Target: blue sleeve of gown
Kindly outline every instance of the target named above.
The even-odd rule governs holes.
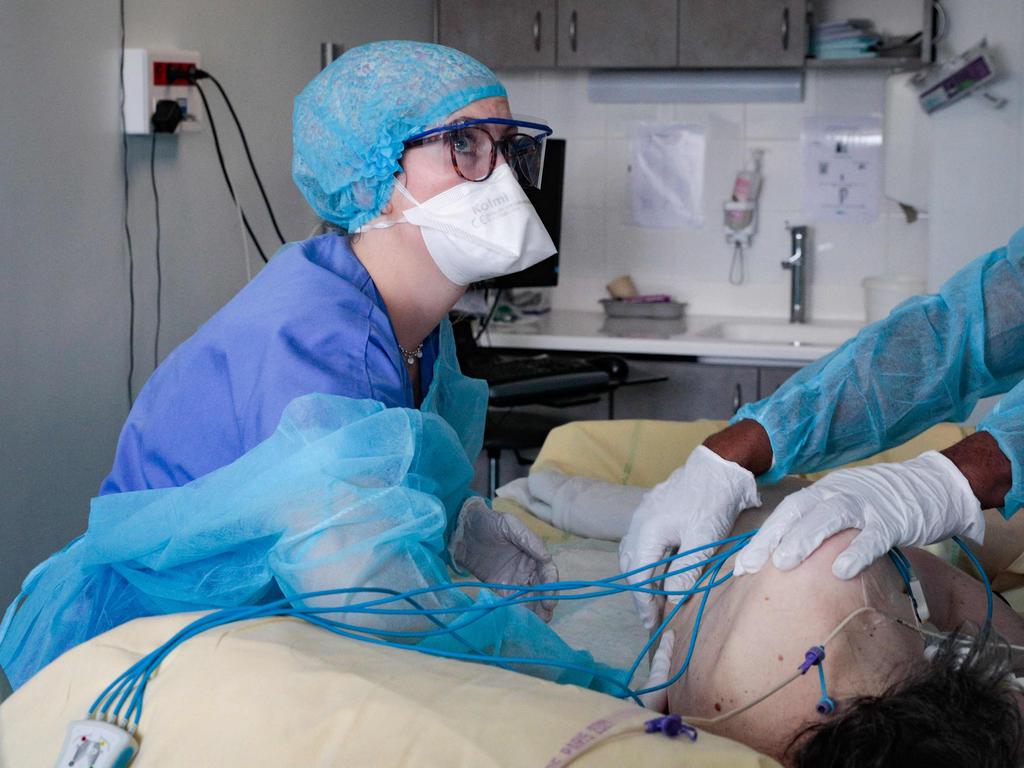
[[[273,433],[287,404],[299,396],[315,392],[376,400],[388,406],[412,407],[411,390],[382,299],[345,238],[329,235],[286,245],[248,285],[161,364],[142,389],[120,434],[113,469],[100,488],[100,494],[183,485],[233,461]],[[425,346],[423,370],[429,372],[437,350],[436,333]]]
[[[1014,489],[1007,501],[1006,512],[1011,515],[1021,504],[1022,484],[1024,393],[1017,385],[1024,377],[1024,228],[1012,237],[1009,244],[971,262],[942,286],[937,294],[915,297],[896,307],[886,319],[868,326],[843,346],[793,375],[774,395],[740,409],[732,421],[752,419],[760,423],[769,435],[774,455],[774,465],[760,480],[773,483],[788,473],[817,471],[863,458],[904,442],[942,420],[961,421],[969,415],[980,398],[1016,389],[979,428],[990,430],[1014,465]]]

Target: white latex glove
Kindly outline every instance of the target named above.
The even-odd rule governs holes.
[[[646,493],[635,512],[627,533],[620,543],[619,554],[620,568],[624,572],[661,560],[668,550],[684,551],[727,537],[740,511],[760,505],[754,475],[739,465],[726,460],[703,445],[693,451],[684,466],[676,470],[669,478]],[[651,630],[657,621],[657,609],[652,595],[633,591],[638,612],[645,627]],[[692,587],[698,576],[698,568],[666,579],[665,588],[671,590],[685,590]],[[714,553],[710,550],[705,550],[673,561],[669,568],[676,569],[702,560]],[[629,583],[637,583],[650,577],[653,572],[649,569],[628,577]],[[672,595],[668,600],[675,604],[680,598]]]
[[[648,678],[641,689],[662,685],[668,680],[672,659],[675,638],[674,631],[666,629],[662,634],[660,643],[652,659]],[[649,693],[643,694],[639,697],[646,707],[662,713],[667,713],[668,695],[668,687]]]
[[[481,496],[473,496],[465,501],[460,511],[458,523],[449,543],[449,550],[456,565],[471,572],[479,581],[528,586],[556,581],[558,576],[557,568],[540,537],[515,516],[492,510]],[[551,620],[555,604],[554,599],[525,603],[546,622]],[[512,590],[495,590],[498,595],[510,595]]]
[[[907,462],[878,464],[838,471],[787,497],[766,520],[758,533],[737,557],[735,574],[757,572],[771,556],[775,567],[787,571],[803,561],[825,540],[841,530],[855,528],[862,531],[834,561],[832,571],[840,579],[852,578],[895,545],[924,546],[961,533],[980,543],[984,538],[985,523],[980,504],[965,477],[949,459],[933,450]]]

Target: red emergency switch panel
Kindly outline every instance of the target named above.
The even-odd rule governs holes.
[[[185,85],[190,85],[189,81],[185,73],[195,65],[191,62],[175,62],[157,61],[153,63],[153,85],[158,86]],[[174,76],[173,81],[169,78],[172,71]]]

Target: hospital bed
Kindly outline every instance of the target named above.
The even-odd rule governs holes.
[[[159,766],[433,766],[485,768],[504,766],[558,766],[559,757],[593,740],[629,728],[627,735],[607,740],[572,764],[580,767],[638,765],[668,768],[682,763],[699,768],[766,768],[776,763],[734,742],[702,733],[696,742],[643,733],[642,724],[656,714],[610,696],[485,666],[348,641],[296,620],[279,618],[235,624],[199,635],[173,651],[150,682],[139,733],[141,748],[132,768]],[[97,693],[120,673],[196,616],[181,614],[135,620],[69,651],[30,680],[0,707],[0,766],[15,768],[53,767],[69,721],[80,719]]]
[[[601,742],[572,764],[582,766],[768,766],[776,763],[740,744],[702,732],[696,742],[641,732],[653,713],[607,695],[552,683],[500,669],[345,640],[295,619],[273,618],[234,624],[204,633],[176,648],[150,682],[140,730],[141,750],[132,766],[194,765],[557,766],[590,744]],[[34,677],[0,707],[0,766],[52,766],[69,722],[81,718],[97,694],[122,671],[196,617],[192,614],[147,618],[130,622],[68,652]],[[697,444],[724,424],[708,420],[689,423],[623,420],[610,422],[575,422],[552,431],[532,470],[549,468],[611,482],[650,486],[667,476]],[[628,594],[600,601],[560,606],[552,623],[570,643],[588,647],[600,661],[621,665],[645,639],[634,617]],[[563,578],[600,578],[616,571],[615,544],[576,537],[552,527],[505,498],[494,506],[518,515],[543,536],[557,559]],[[959,441],[969,430],[954,425],[941,425],[874,460],[899,460]]]

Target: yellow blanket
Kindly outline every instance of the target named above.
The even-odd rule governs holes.
[[[693,766],[697,768],[750,768],[777,764],[738,744],[702,732],[696,743],[637,731],[654,713],[605,695],[476,664],[429,657],[416,652],[384,648],[344,639],[296,619],[253,620],[212,630],[185,642],[168,657],[148,686],[142,718],[140,753],[131,768],[175,766],[248,766],[274,768],[297,766],[435,766],[471,768],[549,766],[571,740],[582,746],[601,740],[573,766]],[[182,614],[135,620],[72,650],[47,667],[0,706],[0,767],[53,768],[68,722],[82,718],[95,697],[125,669],[200,614]],[[599,737],[625,729],[630,732],[603,742]]]

